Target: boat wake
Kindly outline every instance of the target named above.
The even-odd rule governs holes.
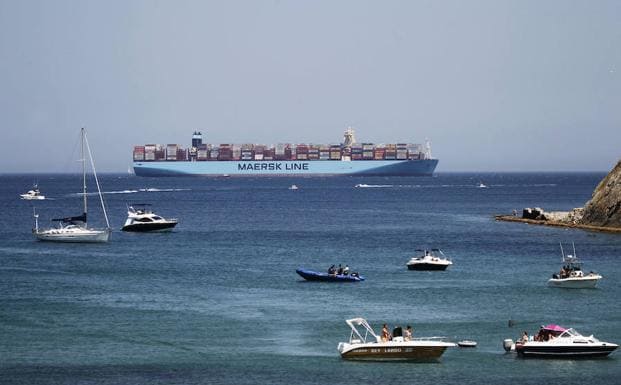
[[[395,186],[393,185],[381,185],[363,184],[357,184],[353,187],[358,188],[391,188]]]
[[[140,189],[137,191],[144,192],[168,192],[185,191],[189,191],[192,189],[184,188],[165,188],[161,189],[157,188],[142,188],[144,189]]]
[[[538,184],[496,184],[493,186],[502,187],[555,187],[559,185],[555,183],[540,183]]]
[[[103,192],[103,194],[129,194],[136,193],[139,191],[135,190],[124,190],[120,191],[117,191]]]
[[[131,194],[136,193],[139,191],[137,190],[121,190],[119,191],[103,191],[102,194]],[[97,191],[84,194],[85,193],[77,193],[69,194],[69,196],[81,196],[85,195],[89,196],[98,195]]]
[[[132,194],[142,192],[168,192],[185,191],[189,191],[192,189],[182,188],[165,188],[161,189],[157,188],[143,188],[135,190],[136,189],[130,189],[114,191],[105,191],[101,193],[106,195],[115,194]],[[67,196],[83,196],[85,193],[74,193]],[[90,192],[85,194],[88,196],[97,195],[97,192]]]

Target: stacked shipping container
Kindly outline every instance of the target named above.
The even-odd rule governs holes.
[[[170,144],[163,146],[156,144],[147,144],[143,146],[133,146],[133,161],[195,161],[239,161],[307,160],[313,161],[340,160],[344,159],[359,160],[410,160],[427,159],[423,147],[419,144],[409,144],[405,143],[391,144],[353,143],[351,147],[344,147],[340,144],[325,145],[280,143],[275,146],[270,146],[255,144],[223,144],[215,145],[194,143],[198,145],[187,150],[176,144]]]

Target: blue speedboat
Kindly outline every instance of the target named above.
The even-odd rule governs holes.
[[[339,282],[356,282],[363,281],[364,277],[357,274],[358,273],[353,273],[346,275],[331,274],[325,273],[300,268],[295,270],[298,274],[306,280],[311,281],[316,281]]]

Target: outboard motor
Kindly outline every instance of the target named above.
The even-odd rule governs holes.
[[[503,341],[503,347],[506,352],[510,352],[512,349],[514,345],[514,343],[512,339],[506,339],[504,340]]]

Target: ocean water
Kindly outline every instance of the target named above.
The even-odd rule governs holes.
[[[566,210],[585,204],[604,173],[545,174],[441,174],[427,178],[259,178],[255,179],[141,178],[122,175],[102,175],[101,181],[113,228],[121,228],[128,203],[153,203],[155,212],[181,220],[174,233],[128,234],[115,230],[108,244],[60,244],[36,242],[31,235],[33,206],[40,215],[41,226],[48,226],[50,217],[80,214],[80,179],[74,175],[0,175],[0,233],[0,384],[435,384],[555,384],[618,383],[621,377],[620,352],[598,360],[524,360],[503,352],[502,339],[518,337],[524,329],[533,334],[541,324],[557,323],[610,342],[621,343],[621,235],[493,221],[493,215],[538,205],[548,210]],[[379,331],[381,324],[413,326],[415,336],[447,336],[450,340],[473,339],[479,343],[476,349],[449,349],[437,363],[364,363],[342,361],[335,347],[350,336],[345,318],[364,317]],[[559,242],[574,243],[586,269],[603,274],[598,290],[565,290],[546,287],[547,279],[560,268]],[[305,282],[294,273],[297,266],[321,270],[338,263],[347,264],[368,279],[355,285]],[[455,261],[446,272],[409,272],[405,265],[417,247],[439,247]],[[35,181],[50,200],[32,203],[18,199]],[[96,196],[89,196],[89,213],[94,225],[104,224]],[[488,189],[476,188],[482,180]],[[295,182],[298,191],[287,190]]]

